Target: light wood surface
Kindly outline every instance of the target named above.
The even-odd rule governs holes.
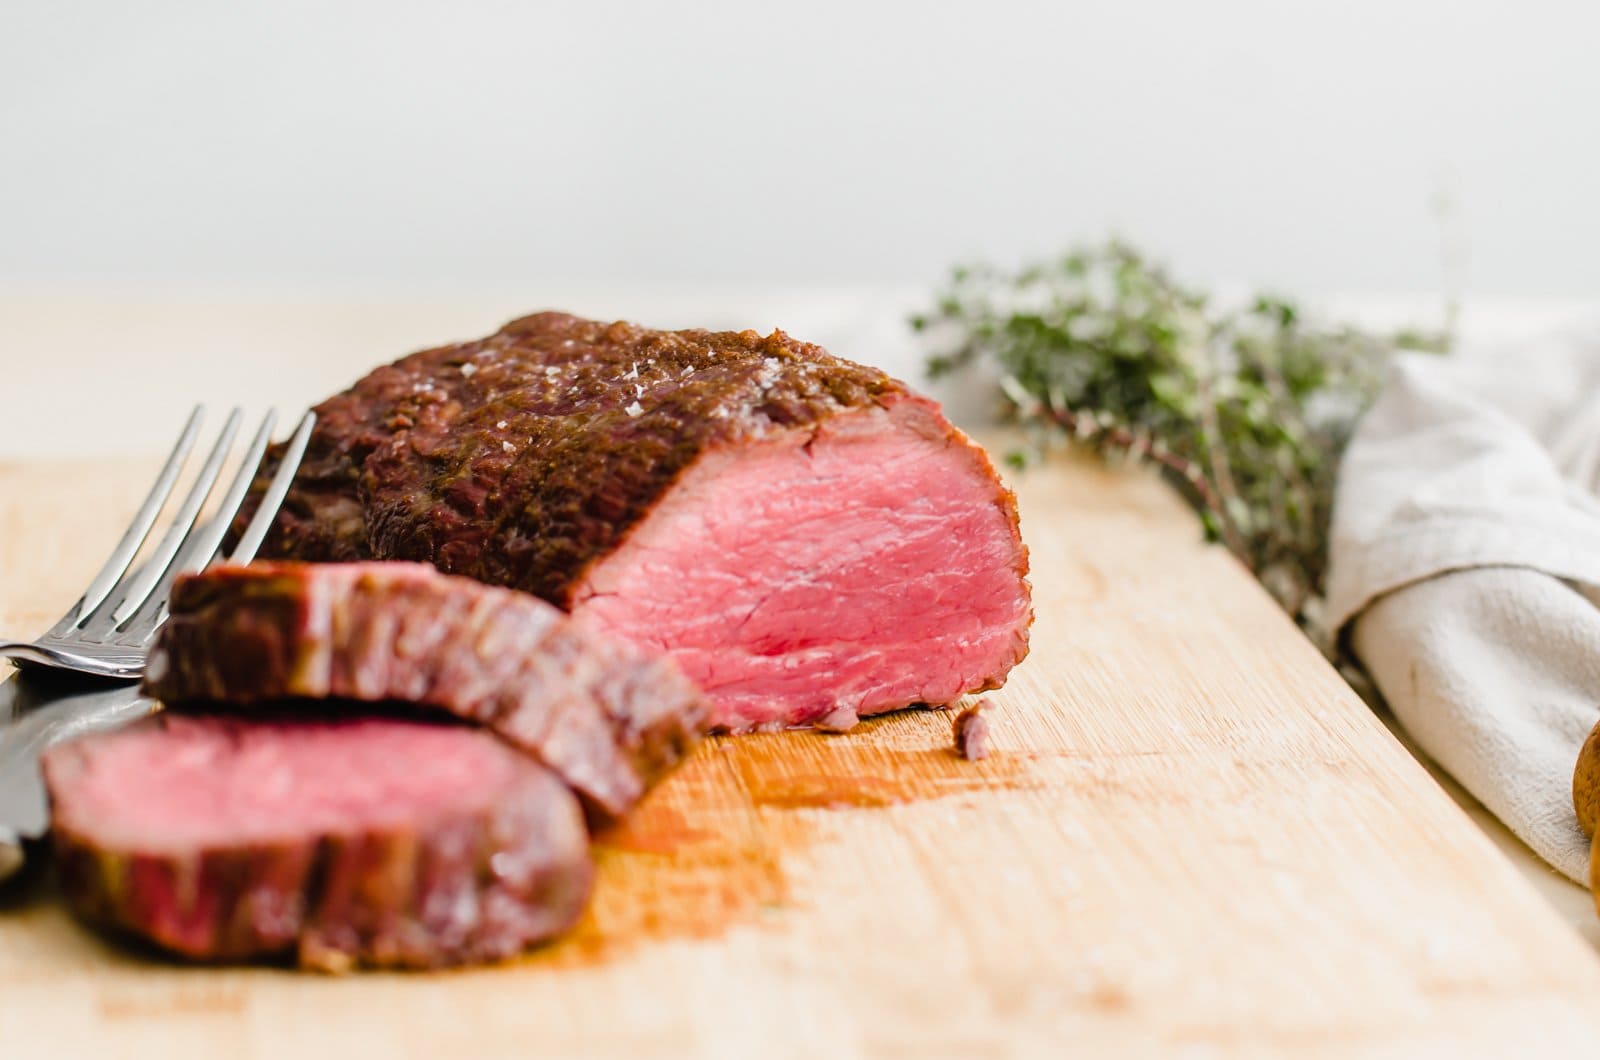
[[[1026,1055],[1496,1056],[1586,1048],[1600,1037],[1600,962],[1222,551],[1203,546],[1174,498],[1155,481],[1061,457],[1017,480],[1039,611],[1032,655],[992,700],[993,757],[974,765],[951,755],[949,714],[905,711],[844,735],[782,734],[715,740],[653,794],[625,830],[600,844],[601,878],[591,914],[567,940],[506,966],[440,975],[363,975],[335,980],[263,968],[189,968],[149,958],[77,927],[57,903],[47,874],[0,898],[0,1046],[1,1054],[208,1057],[399,1055],[859,1056]],[[35,632],[79,589],[145,487],[150,462],[0,464],[0,634]]]

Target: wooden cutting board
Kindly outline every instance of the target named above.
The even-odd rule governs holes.
[[[993,756],[976,764],[952,756],[949,714],[911,711],[867,723],[849,735],[778,734],[711,741],[600,848],[601,877],[591,913],[567,940],[506,966],[446,974],[320,977],[273,970],[175,966],[80,930],[62,910],[46,873],[0,897],[0,1054],[219,1057],[398,1055],[862,1056],[1017,1055],[1508,1055],[1585,1049],[1600,1041],[1600,965],[1223,551],[1200,544],[1191,518],[1155,480],[1064,457],[1017,480],[1038,602],[1033,654],[993,700]],[[0,633],[34,633],[80,588],[145,488],[150,462],[0,466]]]

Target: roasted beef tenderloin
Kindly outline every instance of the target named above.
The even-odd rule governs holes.
[[[791,725],[847,728],[863,715],[997,687],[1026,652],[1032,610],[1015,503],[983,451],[946,420],[937,406],[888,376],[777,332],[660,331],[546,312],[515,321],[486,339],[419,352],[374,372],[320,406],[311,446],[264,553],[302,560],[403,559],[538,594],[590,626],[670,653],[708,694],[717,726],[734,731]]]
[[[81,738],[51,749],[42,762],[52,805],[54,843],[62,888],[76,912],[88,920],[140,937],[188,958],[219,960],[285,956],[306,967],[340,972],[357,966],[429,968],[508,957],[565,929],[579,918],[594,877],[582,812],[572,792],[551,772],[487,733],[463,726],[388,719],[260,720],[168,714],[120,730]]]

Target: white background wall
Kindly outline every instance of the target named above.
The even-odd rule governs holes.
[[[1339,3],[1155,0],[1120,3],[739,3],[221,2],[214,0],[4,0],[0,5],[0,287],[200,283],[241,287],[454,289],[613,285],[931,283],[958,257],[1018,258],[1117,230],[1150,245],[1193,280],[1263,283],[1295,291],[1427,292],[1439,288],[1441,231],[1433,199],[1452,195],[1472,292],[1584,294],[1600,285],[1600,4],[1345,0]]]

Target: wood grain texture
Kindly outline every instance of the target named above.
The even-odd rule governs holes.
[[[167,963],[77,928],[57,904],[46,876],[0,897],[0,1041],[9,1055],[316,1056],[378,1055],[885,1056],[907,1055],[1492,1056],[1587,1048],[1600,1037],[1600,964],[1223,552],[1203,546],[1175,500],[1155,481],[1063,457],[1017,481],[1039,608],[1033,655],[991,701],[991,757],[971,764],[951,754],[950,713],[904,711],[843,736],[780,734],[713,740],[600,845],[601,879],[592,911],[569,939],[507,966],[447,974],[316,978],[273,969],[196,969]],[[109,464],[0,464],[0,633],[27,634],[46,624],[83,583],[144,489],[150,461]]]

